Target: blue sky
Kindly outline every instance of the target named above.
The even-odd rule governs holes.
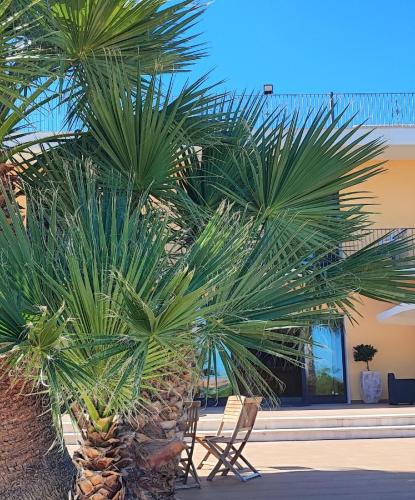
[[[209,57],[197,63],[193,77],[214,68],[213,78],[217,80],[226,79],[225,88],[229,90],[262,90],[262,83],[273,82],[276,92],[372,92],[415,91],[415,0],[214,0],[199,26],[204,41],[208,42]]]

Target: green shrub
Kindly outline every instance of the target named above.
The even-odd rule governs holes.
[[[354,360],[358,362],[365,362],[367,365],[367,370],[369,371],[370,370],[369,365],[369,361],[372,361],[375,355],[378,351],[374,346],[365,344],[361,344],[353,347],[354,353]]]

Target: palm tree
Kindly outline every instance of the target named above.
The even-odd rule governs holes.
[[[245,106],[225,96],[220,104],[198,88],[185,89],[175,100],[156,78],[145,84],[141,75],[134,81],[126,78],[116,61],[106,86],[94,75],[90,75],[86,104],[79,107],[79,117],[88,132],[74,144],[44,156],[35,172],[45,183],[57,180],[56,158],[67,161],[77,157],[92,157],[100,185],[104,188],[111,183],[119,189],[130,189],[137,199],[147,199],[146,210],[164,209],[173,214],[178,254],[190,255],[208,219],[222,211],[224,199],[232,204],[228,211],[246,223],[256,219],[255,229],[239,248],[237,272],[230,280],[226,270],[235,268],[225,260],[225,267],[212,271],[227,278],[228,289],[215,289],[213,304],[220,304],[222,318],[204,319],[206,326],[182,369],[185,376],[189,367],[214,367],[218,352],[234,389],[267,394],[268,386],[256,373],[265,368],[251,352],[257,350],[298,363],[302,355],[301,341],[284,333],[291,327],[306,327],[320,320],[321,308],[326,305],[332,318],[341,315],[355,316],[354,292],[388,301],[413,300],[413,286],[409,285],[411,261],[391,259],[404,253],[409,241],[395,242],[391,245],[374,244],[351,256],[341,255],[340,247],[359,237],[369,227],[368,200],[360,192],[363,181],[383,171],[377,158],[383,147],[378,140],[366,141],[358,129],[348,132],[347,124],[329,123],[329,114],[323,110],[309,123],[300,124],[296,116],[290,118],[278,113],[259,124],[263,103],[254,99]],[[170,405],[169,393],[156,382],[155,387],[165,396],[157,410],[158,424],[137,428],[152,439],[156,436],[167,439],[180,435],[181,412]],[[144,482],[136,481],[140,488],[157,483],[167,497],[172,491],[172,474],[165,483],[166,470],[153,482],[147,471]],[[169,379],[181,396],[192,393],[192,379],[183,385],[183,377]],[[132,286],[127,287],[138,305],[144,299]],[[286,297],[283,291],[287,282],[296,284]],[[305,274],[307,283],[297,283],[295,276]],[[217,246],[220,234],[210,233]],[[128,363],[136,367],[137,359],[131,356]],[[209,277],[209,271],[202,266],[204,276]],[[244,261],[243,250],[250,252]],[[277,304],[283,299],[284,307]]]
[[[267,383],[256,374],[260,368],[273,377],[252,353],[254,349],[298,363],[305,340],[291,335],[291,328],[305,327],[337,317],[352,307],[349,297],[357,290],[357,281],[351,270],[359,272],[359,291],[393,299],[411,295],[407,262],[392,260],[407,247],[399,242],[390,242],[380,253],[378,248],[357,253],[346,260],[335,260],[324,266],[319,265],[329,252],[310,257],[309,252],[298,258],[295,249],[277,249],[275,241],[286,228],[286,219],[269,221],[264,231],[264,219],[246,219],[222,204],[208,222],[200,220],[199,229],[190,242],[186,233],[177,234],[176,218],[142,200],[137,202],[135,191],[103,188],[94,166],[90,163],[66,170],[68,180],[63,187],[72,186],[61,205],[58,187],[53,197],[47,190],[36,203],[37,192],[28,210],[26,230],[17,206],[9,200],[9,212],[13,214],[11,228],[5,215],[0,216],[0,227],[7,237],[0,238],[0,248],[11,261],[5,261],[2,272],[9,294],[3,293],[1,331],[8,333],[0,338],[8,363],[38,381],[42,372],[55,420],[59,422],[62,403],[73,417],[83,434],[84,444],[74,457],[79,467],[76,493],[88,497],[101,491],[111,498],[168,497],[174,493],[174,456],[182,449],[179,440],[183,400],[192,396],[198,375],[205,364],[213,366],[216,353],[220,355],[234,389],[269,394]],[[38,314],[23,312],[19,323],[9,326],[8,318],[18,309],[10,291],[13,285],[24,298],[25,311],[37,309]],[[13,248],[20,248],[33,257],[30,264],[9,252]],[[77,210],[66,212],[68,195]],[[21,276],[21,269],[30,267],[34,275]],[[398,279],[393,286],[389,285],[388,276]],[[41,280],[41,286],[29,287],[37,280]]]
[[[0,433],[0,497],[13,499],[38,498],[62,499],[71,486],[75,470],[68,453],[57,441],[57,434],[49,412],[50,403],[46,395],[36,390],[30,378],[14,376],[3,357],[3,351],[7,346],[7,337],[13,331],[16,336],[23,326],[23,304],[17,293],[9,298],[10,309],[2,314],[9,315],[1,334],[0,363],[0,415],[2,423]],[[0,199],[1,213],[9,223],[15,217],[10,210],[10,197],[20,196],[20,183],[11,163],[11,158],[25,149],[29,143],[22,145],[23,130],[28,123],[33,112],[48,103],[49,99],[44,93],[51,81],[47,78],[39,82],[38,56],[25,42],[28,32],[34,25],[33,9],[36,2],[30,2],[19,8],[10,0],[1,0],[0,8],[0,173],[3,189]],[[25,283],[34,287],[40,283],[30,282],[30,275],[21,267],[15,267],[15,279],[26,279]],[[30,257],[23,248],[15,247],[12,252],[21,259],[20,264]],[[10,238],[10,229],[6,227],[2,233],[3,238]]]
[[[61,328],[57,323],[57,317],[48,315],[45,305],[45,291],[41,277],[35,267],[35,263],[46,269],[50,268],[51,254],[35,243],[44,239],[43,227],[34,228],[29,217],[29,226],[26,226],[20,207],[9,190],[3,189],[6,211],[0,211],[1,236],[1,254],[4,259],[1,272],[3,284],[0,299],[1,320],[0,333],[0,413],[2,420],[0,435],[1,442],[0,463],[0,494],[2,498],[18,499],[41,498],[62,499],[68,494],[75,474],[75,469],[66,450],[58,440],[59,419],[55,418],[55,426],[52,420],[51,408],[54,408],[55,417],[60,409],[60,401],[51,399],[47,386],[53,383],[53,356],[61,334]],[[44,253],[36,254],[36,247]]]
[[[256,373],[266,369],[251,352],[256,349],[298,363],[302,357],[305,339],[289,335],[292,327],[302,328],[346,314],[354,316],[354,292],[389,301],[414,301],[409,260],[392,258],[405,253],[410,241],[381,243],[344,257],[338,247],[356,237],[368,227],[367,200],[360,192],[360,184],[383,169],[376,159],[383,146],[377,141],[364,142],[357,129],[351,132],[338,120],[331,124],[325,110],[304,123],[278,112],[262,121],[264,102],[258,99],[217,98],[203,80],[187,86],[173,98],[173,87],[152,74],[182,68],[200,54],[189,46],[189,37],[182,37],[200,12],[189,0],[164,9],[165,1],[54,1],[46,13],[42,1],[33,4],[45,17],[25,36],[44,57],[43,73],[55,72],[63,78],[64,99],[70,102],[68,120],[77,120],[83,131],[73,139],[32,157],[30,167],[22,171],[29,208],[25,225],[14,202],[4,193],[10,220],[0,215],[2,260],[0,340],[2,354],[15,386],[29,379],[31,393],[44,392],[58,429],[62,407],[70,412],[84,434],[84,444],[75,457],[80,469],[76,489],[83,499],[99,493],[113,498],[172,497],[174,456],[180,451],[180,426],[184,398],[192,396],[201,368],[214,365],[219,353],[234,390],[268,394],[269,387]],[[19,498],[30,498],[28,480],[23,478]],[[19,497],[8,487],[9,498]],[[21,424],[15,434],[28,430]]]
[[[142,1],[139,5],[129,0],[105,2],[94,1],[76,2],[45,2],[38,0],[1,0],[0,5],[0,81],[1,103],[0,108],[1,174],[5,190],[1,198],[1,205],[7,214],[10,208],[9,196],[12,189],[18,195],[21,188],[9,161],[22,152],[26,164],[30,145],[40,141],[36,137],[31,143],[25,140],[27,126],[31,126],[31,112],[58,104],[62,88],[75,93],[79,90],[77,84],[82,78],[82,68],[85,63],[102,65],[106,51],[110,50],[134,67],[138,63],[148,71],[160,71],[185,70],[187,64],[202,54],[198,49],[187,49],[188,40],[186,33],[203,9],[188,0],[167,8],[164,1]],[[71,486],[74,469],[64,448],[60,449],[56,442],[57,435],[46,407],[52,403],[42,394],[36,394],[38,385],[31,379],[27,382],[11,373],[9,364],[4,364],[2,357],[1,376],[1,408],[3,420],[1,439],[1,458],[0,495],[9,498],[63,498]],[[8,344],[8,335],[20,336],[30,316],[38,306],[39,295],[35,295],[28,311],[16,295],[17,303],[9,302],[14,311],[13,324],[7,326],[1,341]],[[23,252],[21,265],[30,266],[32,256]],[[64,86],[56,84],[56,77],[63,78]],[[20,447],[30,438],[31,446]],[[43,373],[43,368],[37,366],[36,374]],[[5,404],[13,397],[13,407]],[[24,281],[26,287],[30,289],[29,281]]]
[[[187,87],[176,97],[155,77],[149,80],[139,73],[135,81],[123,71],[120,62],[114,61],[110,78],[103,81],[93,72],[86,72],[88,88],[82,103],[76,107],[86,132],[72,141],[38,156],[23,176],[37,191],[60,188],[60,210],[64,213],[76,212],[78,218],[69,224],[84,231],[78,243],[69,247],[81,252],[93,234],[103,235],[98,248],[88,248],[87,255],[102,259],[113,246],[113,233],[89,225],[96,217],[87,216],[78,207],[89,206],[96,190],[129,191],[131,198],[122,202],[130,209],[99,210],[115,220],[139,220],[142,209],[149,214],[161,212],[175,224],[165,226],[171,233],[167,240],[160,239],[162,255],[169,244],[174,252],[167,260],[173,269],[191,258],[201,238],[204,242],[198,254],[207,261],[187,263],[203,286],[210,276],[226,276],[226,286],[222,290],[216,282],[210,308],[220,308],[221,317],[203,318],[206,336],[199,337],[182,365],[168,357],[178,349],[172,348],[166,353],[167,365],[188,375],[189,367],[213,366],[218,352],[235,390],[268,393],[267,384],[253,373],[264,368],[251,351],[260,350],[298,363],[302,355],[301,340],[283,332],[287,328],[307,326],[323,317],[354,314],[353,292],[357,292],[383,300],[413,300],[412,285],[408,284],[410,263],[404,260],[394,261],[391,256],[405,253],[408,242],[372,246],[350,256],[342,256],[338,247],[358,236],[369,224],[365,197],[351,191],[382,169],[375,159],[383,147],[377,140],[364,142],[357,130],[349,134],[347,125],[328,124],[328,113],[319,112],[310,125],[299,126],[297,117],[290,119],[278,113],[259,124],[262,102],[252,99],[245,106],[225,96],[220,104],[201,88],[202,82]],[[76,272],[68,276],[63,272],[57,282],[66,283],[56,294],[65,298],[67,315],[80,319],[78,336],[84,332],[101,342],[100,334],[127,337],[132,321],[129,310],[148,300],[143,290],[126,278],[131,270],[121,269],[111,259],[93,260],[86,266],[85,255],[77,253],[70,258]],[[88,413],[86,431],[98,432],[98,443],[113,438],[119,427],[110,427],[123,410],[115,405],[112,415],[106,414],[109,402],[89,399],[87,405],[81,400],[78,414]],[[180,427],[180,411],[172,410],[166,398],[156,405],[158,425],[144,428],[151,437],[172,438]],[[213,216],[213,221],[236,217],[239,223],[230,232],[236,235],[231,247],[237,250],[236,262],[224,260],[220,233],[213,222],[208,222]],[[118,355],[128,346],[123,362],[114,365],[121,374],[121,367],[136,368],[143,359],[143,350],[133,357],[133,345],[114,346],[97,356]],[[177,374],[163,377],[185,394],[192,394],[192,378],[184,386]],[[158,323],[157,312],[141,304],[148,319],[138,316],[141,322]],[[117,375],[105,365],[90,375],[90,379]],[[130,408],[141,394],[139,377],[136,387],[124,409]],[[88,182],[89,171],[95,172],[97,187],[85,191],[82,186]],[[98,386],[111,387],[110,400],[116,405],[114,394],[123,394],[105,379]],[[68,171],[74,163],[82,165],[75,182]],[[157,267],[152,285],[167,273],[166,267]],[[88,352],[77,364],[85,367],[95,354]],[[166,395],[157,378],[148,387]],[[90,463],[87,451],[79,454],[79,464]],[[122,309],[118,316],[129,321],[114,322],[113,310]],[[82,282],[98,271],[98,276],[87,286]],[[122,280],[107,280],[109,269]],[[89,449],[97,442],[85,433]],[[132,477],[143,477],[147,485],[149,475],[136,472]],[[112,296],[114,286],[116,297],[122,296],[114,306]],[[172,490],[171,474],[164,491]],[[90,479],[82,477],[81,481],[89,489]],[[89,156],[92,162],[88,168],[82,167]],[[153,223],[158,235],[164,233],[157,224]],[[130,384],[132,373],[121,378]],[[285,293],[287,283],[294,286]],[[224,200],[231,205],[224,210]],[[141,489],[143,481],[135,481]]]
[[[34,498],[38,499],[47,498],[59,500],[66,497],[74,478],[75,470],[68,453],[57,442],[57,435],[49,413],[49,402],[28,383],[24,384],[9,376],[3,365],[0,370],[0,416],[1,420],[0,441],[2,445],[0,455],[0,497],[14,500]]]

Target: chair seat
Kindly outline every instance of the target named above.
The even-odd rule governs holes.
[[[205,441],[217,443],[231,443],[229,442],[236,443],[241,443],[245,441],[242,439],[237,439],[233,438],[233,440],[231,436],[228,437],[226,436],[206,436],[204,439]]]
[[[210,439],[218,437],[221,437],[217,435],[196,435],[196,440],[201,441],[206,439]]]

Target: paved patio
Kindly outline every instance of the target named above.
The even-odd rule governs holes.
[[[396,500],[415,499],[415,438],[400,438],[398,439],[382,439],[331,441],[249,443],[246,449],[246,456],[262,473],[264,477],[245,483],[241,483],[231,476],[225,478],[219,477],[209,484],[204,480],[200,491],[196,489],[179,492],[178,499],[183,500],[354,500]],[[196,461],[202,454],[202,449],[196,449]],[[209,471],[208,467],[202,471],[202,477],[206,476]]]

